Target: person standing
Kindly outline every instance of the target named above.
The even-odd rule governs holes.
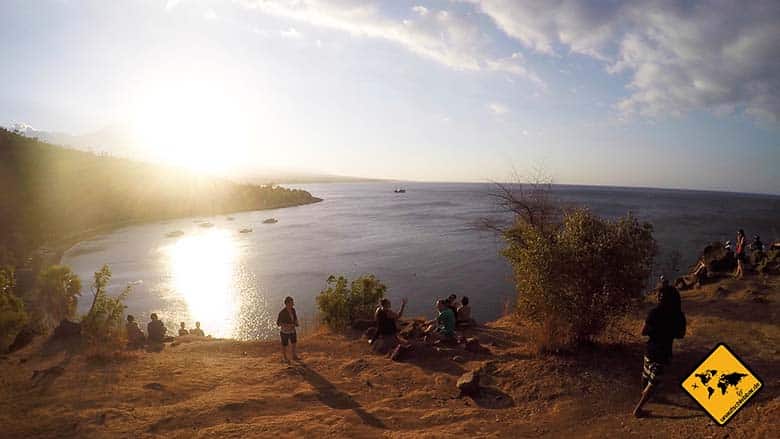
[[[740,279],[744,276],[744,263],[746,259],[746,239],[745,234],[743,229],[739,229],[737,233],[736,242],[736,249],[737,269],[734,276],[735,278]]]
[[[189,331],[187,330],[185,326],[185,322],[180,322],[180,327],[178,333],[179,336],[184,336],[189,335]]]
[[[289,363],[287,352],[287,346],[291,344],[291,355],[293,360],[300,360],[296,352],[297,337],[296,328],[299,324],[294,304],[293,297],[287,296],[284,301],[284,308],[278,313],[277,324],[280,328],[281,346],[283,362]]]
[[[641,417],[645,414],[642,408],[659,384],[665,368],[671,361],[673,341],[676,338],[684,338],[686,329],[686,320],[681,308],[681,300],[679,292],[676,288],[670,285],[666,279],[662,277],[660,287],[657,293],[658,305],[649,312],[641,334],[649,337],[647,344],[646,353],[643,359],[642,386],[643,390],[639,401],[633,412],[634,416]]]

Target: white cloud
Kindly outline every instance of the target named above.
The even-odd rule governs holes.
[[[457,70],[474,71],[495,71],[526,78],[535,84],[543,84],[542,80],[522,65],[522,59],[509,59],[489,55],[495,49],[469,13],[457,13],[441,10],[433,14],[427,9],[412,9],[413,14],[403,19],[392,19],[383,14],[377,0],[372,1],[350,0],[239,0],[243,5],[272,15],[300,21],[316,26],[339,30],[353,35],[384,39],[399,44],[416,54]]]
[[[487,107],[493,114],[498,115],[503,115],[508,113],[509,111],[508,107],[500,103],[496,102],[492,102],[487,105]]]
[[[288,29],[280,31],[280,35],[284,38],[297,39],[299,39],[303,37],[303,35],[293,27],[289,27]]]
[[[743,2],[720,0],[704,0],[689,2],[666,0],[639,1],[631,0],[612,2],[596,0],[532,0],[520,2],[508,0],[465,0],[474,4],[508,35],[534,51],[559,57],[569,52],[588,56],[604,61],[610,73],[626,73],[630,76],[629,89],[631,94],[616,105],[625,112],[649,115],[680,114],[697,109],[706,109],[718,114],[742,110],[751,115],[775,121],[780,118],[780,2],[771,0]]]
[[[429,12],[428,8],[425,7],[420,5],[412,6],[412,10],[416,13],[422,16],[426,16]]]
[[[207,20],[214,20],[218,18],[217,14],[216,13],[213,9],[208,9],[203,13],[203,17]]]

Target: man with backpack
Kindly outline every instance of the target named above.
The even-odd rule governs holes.
[[[634,416],[641,417],[645,414],[642,408],[659,384],[665,368],[671,360],[673,340],[677,338],[683,338],[686,330],[686,318],[681,309],[681,298],[678,290],[674,287],[662,276],[661,285],[657,293],[658,305],[650,310],[641,333],[644,336],[648,336],[647,348],[643,363],[642,384],[643,390],[639,401],[633,412]]]

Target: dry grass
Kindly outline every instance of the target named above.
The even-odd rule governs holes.
[[[628,415],[638,396],[643,340],[635,333],[644,315],[632,316],[619,331],[609,334],[590,347],[554,355],[538,354],[536,334],[506,317],[473,332],[490,351],[485,353],[417,346],[409,360],[398,364],[372,352],[364,340],[334,335],[307,323],[299,345],[304,362],[286,366],[279,361],[278,342],[244,342],[183,337],[159,353],[142,351],[95,357],[71,347],[42,349],[41,341],[15,354],[0,358],[0,422],[5,437],[313,437],[716,437],[773,437],[780,426],[780,367],[777,348],[780,344],[777,314],[780,286],[775,278],[759,293],[767,302],[754,302],[754,280],[722,283],[728,294],[717,294],[717,284],[682,295],[689,322],[689,335],[675,346],[675,360],[665,379],[668,384],[659,397],[647,406],[653,416],[639,421]],[[720,340],[730,344],[764,381],[765,387],[725,428],[716,427],[675,384]],[[482,371],[484,391],[480,398],[459,398],[454,384],[462,372],[477,369]]]

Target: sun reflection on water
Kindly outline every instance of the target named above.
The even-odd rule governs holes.
[[[186,313],[181,313],[176,316],[186,321],[185,316],[190,318],[187,327],[194,327],[194,321],[200,321],[207,333],[221,337],[236,336],[236,320],[239,309],[237,286],[234,282],[238,259],[238,249],[235,241],[227,230],[213,230],[208,232],[181,238],[175,243],[163,249],[168,259],[171,287],[174,293],[184,302]]]

